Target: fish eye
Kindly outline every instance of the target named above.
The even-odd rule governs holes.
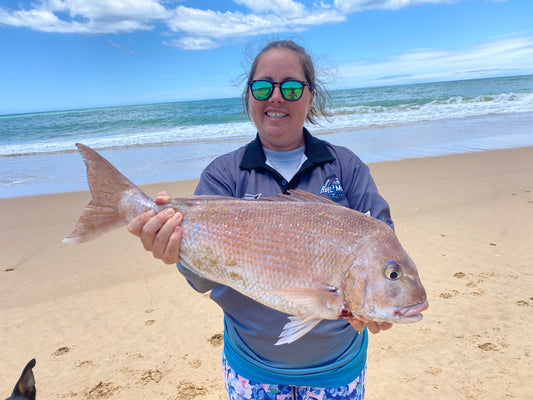
[[[402,273],[401,268],[397,262],[393,261],[389,261],[385,263],[386,267],[385,271],[385,275],[388,280],[395,281],[401,278],[402,277]]]

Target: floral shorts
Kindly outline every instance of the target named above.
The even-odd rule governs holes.
[[[352,382],[345,386],[330,388],[269,384],[265,384],[251,381],[241,376],[234,371],[228,363],[225,357],[222,357],[224,380],[229,400],[247,400],[251,399],[274,400],[363,400],[365,388],[366,366],[358,377]]]

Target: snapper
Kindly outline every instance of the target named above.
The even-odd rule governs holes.
[[[158,205],[97,152],[82,144],[76,144],[86,163],[89,186],[93,197],[80,218],[73,232],[65,239],[64,243],[76,243],[88,241],[112,229],[125,225],[143,212],[153,209],[158,212],[170,207],[183,214],[180,256],[183,265],[203,278],[228,286],[267,306],[287,314],[289,320],[284,327],[276,344],[291,343],[306,334],[323,319],[357,318],[363,321],[402,323],[416,322],[422,319],[422,312],[428,308],[427,296],[414,263],[402,247],[393,230],[381,221],[302,190],[290,190],[290,195],[252,200],[215,196],[196,196],[172,199],[167,205]]]

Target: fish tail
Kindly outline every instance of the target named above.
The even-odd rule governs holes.
[[[76,145],[83,157],[87,168],[87,177],[92,197],[84,212],[80,217],[74,231],[62,241],[66,243],[79,243],[91,240],[111,230],[127,224],[131,220],[145,211],[153,207],[153,201],[128,179],[117,170],[113,165],[94,150],[78,142]]]

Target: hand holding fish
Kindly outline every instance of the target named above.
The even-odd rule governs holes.
[[[128,225],[129,232],[140,238],[145,249],[152,252],[154,258],[162,260],[165,264],[175,264],[180,260],[179,253],[182,231],[179,225],[182,220],[182,215],[171,208],[168,208],[158,213],[153,210],[148,211],[140,215],[131,221]],[[167,192],[159,192],[154,202],[158,205],[165,205],[170,201],[170,197]]]
[[[377,322],[371,321],[364,319],[361,320],[353,317],[348,318],[348,319],[353,328],[360,332],[364,330],[365,324],[369,331],[374,334],[378,333],[383,330],[387,330],[391,328],[393,324],[388,322]]]

